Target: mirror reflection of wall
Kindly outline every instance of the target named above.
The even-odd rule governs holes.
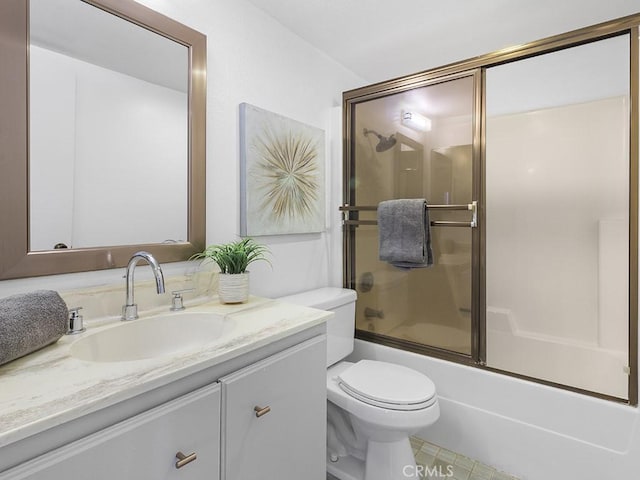
[[[50,250],[60,243],[72,248],[185,241],[187,237],[188,108],[188,48],[162,36],[85,3],[74,0],[30,0],[30,164],[30,251]]]

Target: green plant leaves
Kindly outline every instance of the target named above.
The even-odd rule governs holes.
[[[251,238],[246,238],[235,242],[231,242],[226,244],[212,245],[208,246],[205,250],[192,256],[191,259],[208,259],[213,261],[219,266],[221,273],[230,274],[244,273],[249,265],[253,262],[263,260],[270,264],[266,256],[269,251],[266,246],[258,244]]]

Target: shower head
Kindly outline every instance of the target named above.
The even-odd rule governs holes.
[[[383,152],[388,150],[393,147],[396,143],[396,139],[393,134],[388,137],[385,137],[379,134],[375,131],[364,128],[363,133],[366,136],[371,133],[377,136],[379,140],[375,148],[377,153]]]

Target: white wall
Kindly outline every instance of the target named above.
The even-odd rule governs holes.
[[[252,265],[251,292],[265,296],[274,296],[301,291],[330,283],[336,285],[341,283],[341,264],[339,260],[341,229],[337,207],[341,201],[341,194],[336,196],[335,186],[342,180],[341,160],[335,156],[341,152],[341,128],[338,114],[331,108],[341,106],[342,91],[364,85],[363,80],[316,50],[268,16],[245,1],[197,0],[174,2],[163,0],[144,0],[140,2],[207,35],[208,39],[207,146],[207,242],[216,243],[235,239],[239,232],[239,104],[245,102],[313,126],[325,129],[328,153],[326,175],[328,184],[327,207],[328,226],[326,233],[316,234],[262,237],[257,239],[268,244],[272,252],[273,269],[264,263]]]
[[[239,171],[238,104],[246,102],[325,130],[327,141],[327,229],[325,233],[317,234],[259,238],[272,249],[273,270],[266,264],[252,266],[252,293],[265,296],[277,296],[328,284],[339,285],[341,281],[341,234],[340,217],[337,207],[341,200],[341,140],[340,109],[342,92],[363,85],[364,81],[284,28],[270,17],[243,0],[226,1],[192,0],[177,2],[162,0],[145,0],[140,2],[203,33],[208,36],[207,109],[207,243],[217,243],[235,239],[239,232]],[[67,289],[97,284],[122,282],[122,270],[76,274],[0,282],[0,297],[37,288]],[[184,264],[166,265],[164,271],[182,273],[190,267]]]

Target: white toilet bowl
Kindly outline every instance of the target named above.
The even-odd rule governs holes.
[[[405,480],[418,478],[416,465],[408,437],[433,423],[439,418],[439,407],[435,387],[432,381],[424,375],[404,366],[369,360],[364,360],[354,363],[343,361],[353,350],[354,342],[356,293],[352,290],[327,287],[282,298],[286,302],[332,311],[336,315],[327,321],[327,472],[341,480]]]
[[[439,416],[439,407],[433,383],[424,375],[402,366],[381,362],[363,360],[357,363],[341,362],[327,369],[327,397],[329,403],[328,472],[342,480],[404,480],[417,477],[413,454],[408,437],[435,422]]]

